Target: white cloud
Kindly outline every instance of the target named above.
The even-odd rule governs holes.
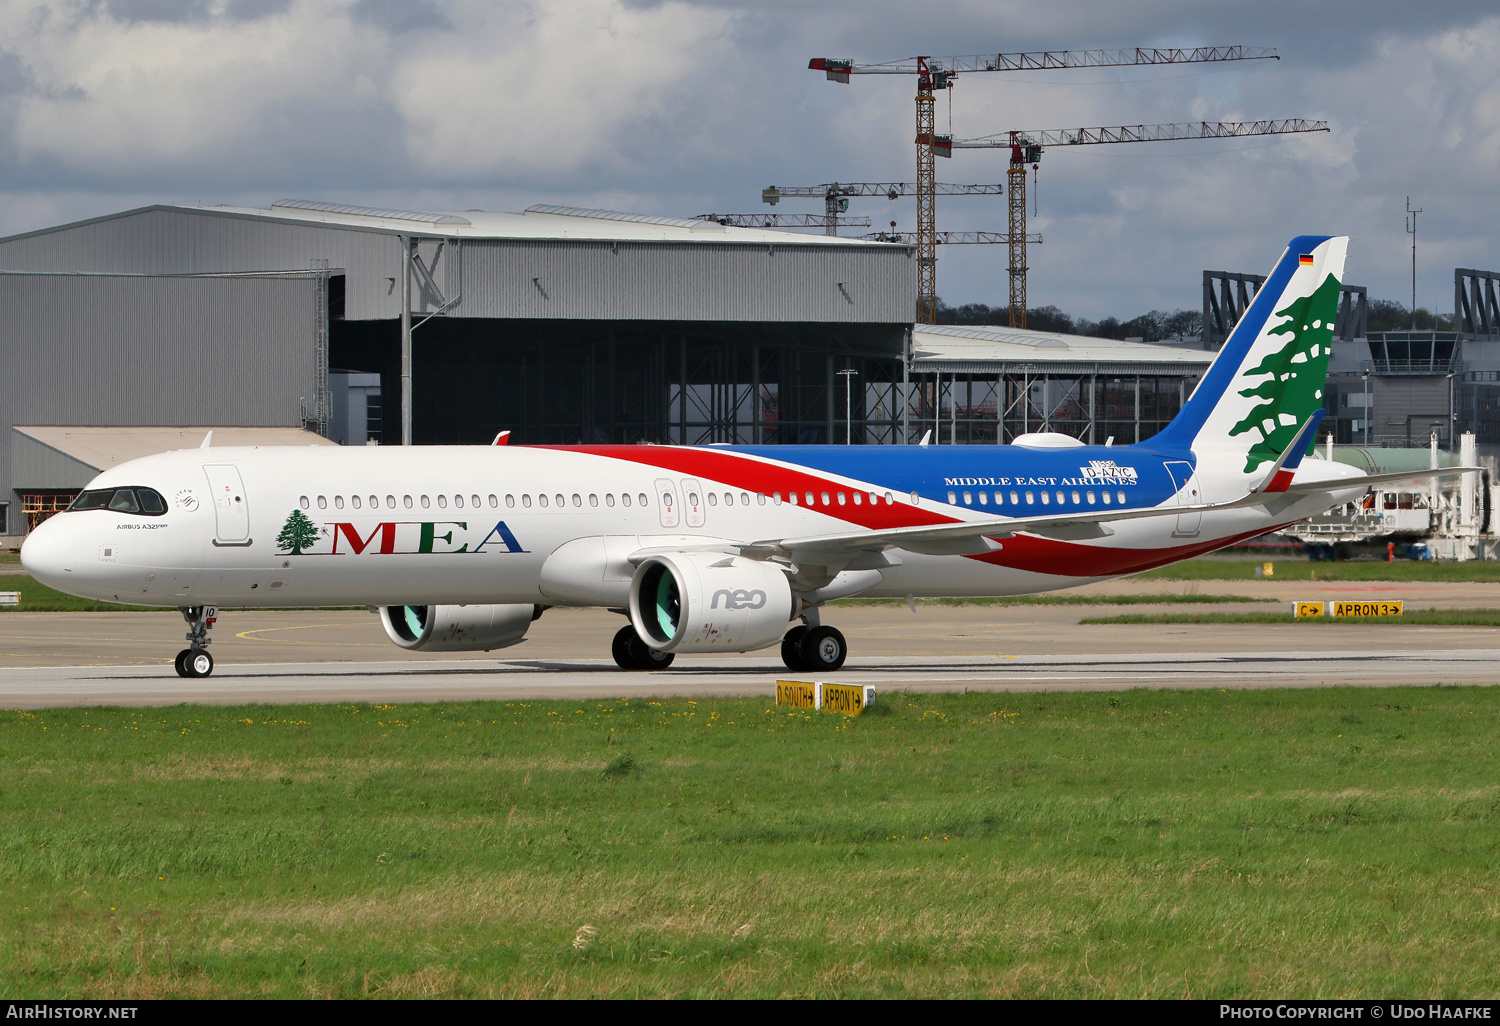
[[[532,5],[465,4],[449,12],[457,31],[429,38],[412,51],[397,55],[389,80],[389,96],[405,118],[407,144],[417,166],[429,174],[450,179],[493,179],[516,173],[532,174],[575,170],[584,165],[618,170],[622,140],[653,116],[688,107],[695,82],[728,58],[725,29],[732,16],[671,2],[647,9],[629,8],[614,0],[550,0]],[[677,126],[693,135],[692,124]]]

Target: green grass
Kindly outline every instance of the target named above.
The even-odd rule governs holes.
[[[1500,626],[1500,609],[1476,609],[1446,610],[1429,609],[1425,610],[1405,610],[1403,616],[1381,617],[1317,617],[1295,618],[1289,613],[1231,613],[1131,614],[1080,619],[1080,624],[1178,624],[1201,623],[1293,623],[1309,625],[1324,624],[1398,624],[1464,626]]]
[[[1204,558],[1190,560],[1133,575],[1138,579],[1197,580],[1256,580],[1255,570],[1266,562],[1273,564],[1273,580],[1368,581],[1500,582],[1500,562],[1467,561],[1463,562],[1404,561],[1388,562],[1319,562],[1279,559],[1252,561]]]
[[[29,576],[5,574],[0,576],[0,591],[20,591],[22,603],[18,606],[0,606],[0,612],[65,612],[72,611],[89,612],[112,611],[161,611],[161,607],[137,606],[102,602],[69,595],[41,584]]]
[[[18,591],[22,594],[20,606],[0,606],[0,613],[9,612],[159,612],[173,607],[128,605],[104,602],[73,596],[54,590],[25,575],[0,575],[0,591]],[[257,608],[274,608],[284,611],[304,611],[311,608],[332,609],[363,609],[363,606],[315,607],[260,607],[239,606],[226,608],[242,609]]]
[[[760,699],[0,711],[0,997],[582,997],[586,996],[1053,997],[1493,997],[1500,988],[1500,783],[1500,689],[1411,687],[1121,693],[888,695],[861,718],[781,710]]]
[[[1207,594],[1185,594],[1143,593],[1120,595],[1100,595],[1050,594],[997,597],[923,598],[914,600],[918,606],[945,606],[949,607],[972,606],[1059,605],[1074,606],[1109,605],[1256,603],[1275,602],[1280,600],[1265,597]],[[833,601],[828,605],[851,606],[905,606],[906,600],[895,598],[863,599],[852,598]]]

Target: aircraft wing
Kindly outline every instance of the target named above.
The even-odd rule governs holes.
[[[978,520],[939,525],[928,525],[765,540],[739,546],[746,556],[785,555],[804,563],[816,555],[841,556],[896,547],[928,554],[977,554],[999,548],[993,541],[1024,532],[1073,541],[1107,537],[1112,533],[1107,524],[1117,521],[1227,509],[1252,504],[1253,495],[1232,502],[1166,506],[1129,510],[1095,510],[1086,512]]]

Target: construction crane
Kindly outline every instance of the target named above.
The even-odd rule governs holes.
[[[881,196],[893,201],[901,196],[916,195],[919,185],[911,183],[842,183],[834,182],[811,186],[785,187],[771,186],[762,190],[762,201],[774,206],[783,198],[823,198],[825,206],[824,223],[826,235],[836,235],[840,215],[847,211],[850,197]],[[944,183],[933,183],[932,188],[939,195],[998,195],[1003,193],[1003,185],[956,185]],[[853,224],[852,220],[846,218],[846,223]],[[863,226],[870,224],[867,219]]]
[[[961,141],[939,136],[933,139],[933,151],[938,155],[951,157],[953,148],[1008,148],[1012,152],[1007,173],[1009,184],[1009,319],[1011,327],[1026,327],[1027,292],[1026,179],[1027,164],[1036,171],[1044,148],[1102,144],[1228,138],[1330,131],[1326,122],[1301,119],[1287,119],[1250,122],[1207,122],[1010,132]]]
[[[828,218],[823,215],[775,214],[723,214],[711,213],[695,215],[695,219],[705,220],[728,226],[766,228],[826,228]],[[870,217],[844,217],[843,224],[853,227],[869,227],[872,223]]]
[[[917,183],[918,291],[916,320],[920,323],[936,323],[935,176],[933,140],[935,135],[935,91],[950,88],[956,75],[983,72],[1048,70],[1071,68],[1192,63],[1279,58],[1273,49],[1232,46],[1220,47],[1060,51],[1005,53],[964,57],[940,57],[922,56],[880,64],[860,64],[851,59],[813,58],[808,69],[824,71],[829,81],[848,84],[853,74],[916,75]]]
[[[980,231],[970,232],[937,232],[935,241],[937,245],[950,244],[987,244],[1010,245],[1011,234]],[[915,233],[901,233],[893,230],[888,232],[878,232],[860,236],[861,240],[882,242],[915,244],[916,238]],[[1041,234],[1031,234],[1026,237],[1027,244],[1039,244],[1043,241]]]

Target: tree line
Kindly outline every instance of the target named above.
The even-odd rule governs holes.
[[[1128,320],[1107,317],[1097,321],[1072,317],[1054,305],[1027,309],[1027,327],[1033,330],[1121,340],[1138,338],[1145,342],[1196,340],[1201,337],[1203,325],[1202,309],[1180,309],[1173,312],[1153,310]],[[978,302],[952,307],[938,299],[937,324],[1007,326],[1009,322],[1008,307],[992,307]],[[1368,332],[1407,330],[1412,326],[1412,314],[1403,304],[1391,300],[1375,299],[1368,302]],[[1419,306],[1416,310],[1416,330],[1454,330],[1452,314],[1435,314]]]

